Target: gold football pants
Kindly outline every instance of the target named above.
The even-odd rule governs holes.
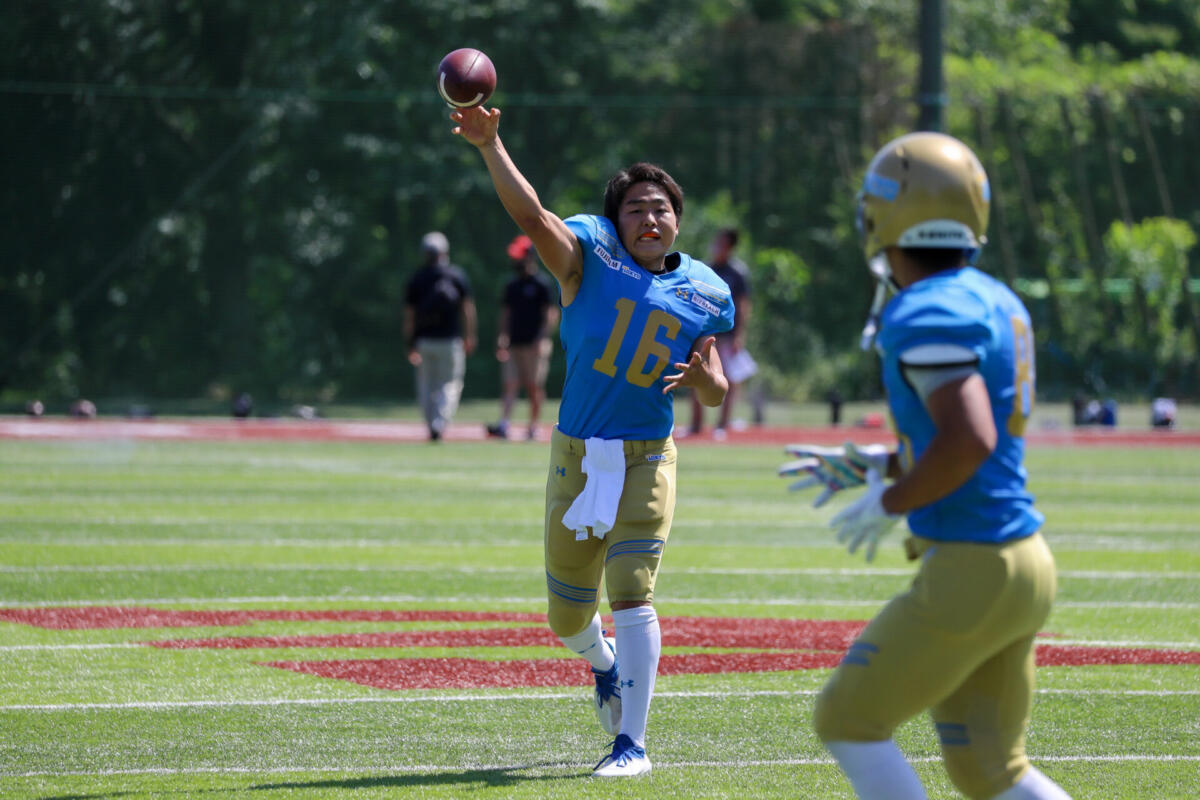
[[[1028,768],[1023,738],[1031,708],[1034,682],[1033,638],[1048,616],[1055,594],[1056,574],[1053,558],[1040,533],[1017,541],[995,545],[915,539],[923,561],[909,591],[890,600],[851,646],[819,696],[815,713],[815,728],[824,741],[881,741],[890,738],[897,725],[928,708],[940,739],[944,761],[952,780],[969,797],[989,798],[1015,784]]]
[[[598,607],[602,578],[606,588],[609,602],[651,602],[660,561],[670,529],[675,503],[676,449],[672,438],[624,442],[626,472],[614,526],[602,539],[590,535],[578,541],[575,531],[562,525],[563,516],[585,486],[586,478],[581,466],[586,441],[565,435],[556,428],[552,435],[550,464],[546,492],[544,541],[550,628],[562,638],[577,634],[591,622]]]

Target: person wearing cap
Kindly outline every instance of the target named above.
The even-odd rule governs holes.
[[[476,340],[476,310],[469,281],[464,271],[449,261],[449,242],[443,233],[435,231],[425,234],[421,242],[422,264],[406,285],[404,329],[409,361],[416,369],[418,399],[432,441],[440,440],[457,410],[463,386],[466,356],[474,351]]]
[[[507,254],[515,274],[504,289],[496,347],[496,358],[501,363],[502,377],[501,418],[496,424],[487,426],[488,435],[507,439],[509,423],[518,392],[523,388],[529,401],[530,417],[527,438],[533,440],[537,436],[539,416],[544,397],[544,388],[553,347],[551,334],[558,320],[558,310],[548,282],[538,273],[536,252],[528,236],[519,235],[507,246]]]

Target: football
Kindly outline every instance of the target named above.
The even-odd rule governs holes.
[[[460,48],[450,52],[440,62],[437,72],[437,87],[440,95],[450,106],[464,108],[480,105],[488,100],[496,87],[496,74],[494,66],[486,54],[473,48]]]

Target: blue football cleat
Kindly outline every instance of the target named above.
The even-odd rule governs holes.
[[[609,735],[615,735],[620,731],[621,717],[621,697],[619,685],[619,664],[616,660],[615,639],[605,636],[604,641],[614,655],[614,662],[612,667],[606,671],[592,670],[595,680],[594,702],[596,711],[601,726]]]
[[[644,748],[637,746],[627,735],[621,734],[614,740],[611,753],[598,763],[594,769],[593,775],[600,777],[630,777],[650,773],[651,765]]]

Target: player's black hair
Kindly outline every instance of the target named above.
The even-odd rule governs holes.
[[[739,241],[739,232],[738,228],[732,227],[726,227],[719,229],[716,236],[725,238],[731,248],[736,247]]]
[[[969,263],[970,251],[956,248],[903,248],[904,253],[916,261],[923,268],[931,273],[965,266]]]
[[[604,196],[604,215],[619,228],[618,221],[619,209],[628,190],[637,183],[647,182],[659,185],[667,195],[677,218],[682,218],[684,196],[681,187],[668,173],[659,166],[645,162],[638,162],[617,172],[608,182]]]

